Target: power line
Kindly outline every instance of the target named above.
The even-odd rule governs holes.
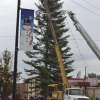
[[[12,38],[10,37],[14,38],[16,36],[0,36],[0,38]]]
[[[98,14],[91,10],[83,6],[76,2],[72,0],[71,0],[73,3],[83,8],[87,11],[91,12],[91,13],[96,15],[100,17],[100,14]]]
[[[0,36],[0,38],[15,38],[15,36]],[[74,39],[68,39],[73,41],[75,40],[78,41],[84,41],[84,39],[78,38]],[[100,42],[100,40],[93,40],[99,42]],[[70,36],[72,36],[71,34]]]
[[[80,41],[84,41],[84,39],[76,39],[74,40]],[[96,41],[100,42],[100,40],[93,40]],[[74,39],[70,39],[68,40],[72,40]]]
[[[82,0],[85,2],[89,5],[97,10],[100,10],[100,8],[98,8],[92,4],[85,0]]]

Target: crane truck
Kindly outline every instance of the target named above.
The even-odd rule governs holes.
[[[91,49],[100,61],[100,50],[96,44],[88,34],[84,28],[82,26],[75,16],[75,14],[71,11],[69,11],[67,12],[72,21],[73,21],[76,28],[76,30],[78,30],[83,37],[84,38]]]
[[[56,34],[54,28],[51,18],[51,16],[48,6],[47,0],[44,0],[44,5],[46,12],[46,14],[48,19],[48,23],[50,27],[52,36],[54,41],[56,54],[58,59],[60,69],[62,78],[62,82],[64,83],[60,84],[50,84],[48,87],[50,91],[48,91],[48,93],[47,100],[90,100],[89,97],[85,96],[82,89],[78,88],[69,88],[68,79],[67,79],[64,67],[64,63],[63,62],[61,53],[58,41],[57,40]],[[61,87],[58,86],[61,86],[62,84],[63,89],[60,90]],[[50,96],[49,93],[49,92],[51,92]]]

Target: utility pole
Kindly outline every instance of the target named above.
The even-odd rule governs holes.
[[[86,67],[85,65],[85,67],[85,80],[87,76]]]
[[[86,73],[86,65],[85,68],[85,75],[84,79],[85,77],[85,83],[86,81],[87,76]],[[87,86],[85,86],[85,96],[86,94]]]
[[[18,0],[17,10],[17,14],[16,25],[16,31],[15,44],[15,48],[14,61],[14,65],[13,78],[13,89],[12,96],[12,100],[16,100],[16,84],[17,70],[17,66],[18,52],[18,41],[19,27],[19,18],[20,4],[20,0]]]

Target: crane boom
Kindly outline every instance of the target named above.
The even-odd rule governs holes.
[[[54,41],[56,53],[58,60],[60,68],[62,78],[63,84],[64,89],[68,87],[68,79],[67,79],[64,67],[64,63],[63,62],[61,53],[59,45],[57,39],[55,31],[53,25],[51,18],[50,12],[48,6],[47,0],[44,0],[44,4],[46,11],[47,16],[49,25],[51,29],[51,33]]]
[[[85,29],[84,29],[80,23],[76,18],[74,15],[76,15],[71,11],[69,11],[68,14],[72,21],[73,21],[76,28],[80,33],[86,41],[89,46],[94,53],[97,57],[100,61],[100,50],[96,44],[88,34]]]

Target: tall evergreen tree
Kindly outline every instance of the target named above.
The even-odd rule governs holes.
[[[49,83],[58,82],[62,82],[61,78],[59,65],[55,50],[54,42],[52,37],[50,28],[47,17],[46,13],[46,9],[44,7],[44,0],[40,0],[40,4],[36,4],[36,5],[38,9],[36,15],[36,19],[38,22],[37,26],[36,24],[34,30],[34,35],[37,41],[34,41],[33,48],[33,52],[26,52],[26,54],[29,58],[33,58],[32,59],[31,61],[26,61],[24,62],[34,67],[34,69],[33,71],[26,69],[25,69],[27,73],[28,71],[30,75],[34,74],[38,74],[40,76],[41,84],[40,82],[40,87],[43,93],[46,93],[47,87],[47,86]],[[73,54],[71,53],[70,52],[71,48],[68,45],[68,40],[69,35],[67,35],[68,28],[66,28],[65,20],[66,18],[65,12],[66,11],[62,10],[63,1],[62,3],[61,0],[48,0],[48,5],[51,16],[52,21],[57,38],[58,42],[60,46],[60,48],[62,55],[63,60],[65,67],[66,72],[66,77],[68,76],[67,73],[69,73],[74,70],[73,69],[71,65],[72,65],[73,61],[71,58]]]

